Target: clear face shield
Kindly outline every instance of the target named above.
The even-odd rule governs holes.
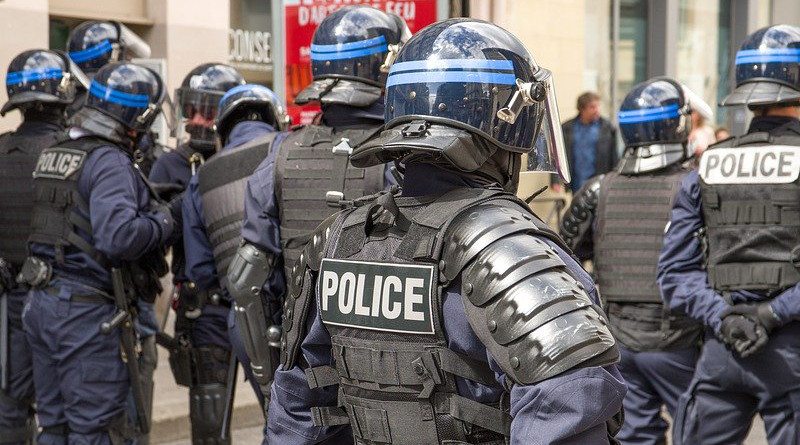
[[[121,45],[126,49],[126,58],[149,58],[151,54],[151,48],[147,43],[131,30],[123,24],[118,24],[119,28],[120,38]],[[112,58],[112,60],[120,60],[117,58]]]
[[[392,65],[395,61],[404,44],[411,38],[412,34],[405,21],[398,18],[398,23],[402,24],[402,31],[400,41],[396,44],[388,44],[388,52],[385,60],[379,69],[383,73],[388,73]]]
[[[88,91],[90,86],[91,81],[87,75],[80,69],[78,65],[73,62],[69,57],[65,57],[65,59],[69,65],[69,79],[66,74],[66,72],[60,87],[65,89],[69,88],[70,80],[74,80],[74,87]]]
[[[215,140],[214,123],[217,116],[219,102],[224,94],[214,91],[197,90],[190,88],[178,88],[175,93],[174,114],[174,121],[171,127],[179,145],[191,142],[203,148],[214,149],[216,145]]]
[[[520,178],[520,191],[524,182],[529,182],[533,179],[531,175],[547,179],[549,185],[549,176],[540,173],[558,173],[564,182],[571,182],[570,172],[558,109],[552,72],[545,69],[540,69],[534,75],[534,82],[524,82],[520,79],[516,80],[517,90],[509,101],[508,105],[497,112],[497,118],[514,125],[524,108],[533,106],[538,108],[537,112],[532,114],[539,122],[533,146],[523,154]],[[537,177],[536,182],[540,182]]]

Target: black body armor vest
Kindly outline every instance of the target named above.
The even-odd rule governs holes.
[[[88,154],[101,147],[111,144],[107,141],[93,137],[84,137],[60,143],[54,147],[44,149],[38,160],[33,174],[34,182],[33,213],[29,241],[54,246],[56,263],[63,264],[65,249],[75,248],[87,254],[104,267],[109,267],[109,262],[105,255],[95,249],[91,243],[79,235],[78,231],[90,236],[92,232],[91,223],[88,217],[82,215],[76,210],[81,209],[85,214],[89,214],[88,204],[78,192],[78,182]]]
[[[307,126],[289,134],[279,147],[276,155],[275,176],[275,193],[279,208],[281,242],[284,260],[284,267],[287,277],[314,229],[325,219],[340,209],[338,202],[343,198],[350,200],[376,193],[384,188],[384,166],[380,165],[364,169],[354,167],[349,164],[350,149],[380,131],[381,127],[339,130],[323,126]],[[342,139],[348,139],[350,143],[342,144]],[[342,193],[337,199],[336,192]]]
[[[688,171],[678,163],[661,170],[638,175],[623,175],[616,172],[608,173],[601,182],[594,233],[594,264],[600,290],[604,300],[614,302],[639,302],[662,303],[660,292],[656,281],[658,260],[662,246],[665,230],[680,183]]]
[[[33,182],[31,174],[35,167],[41,151],[56,144],[63,132],[55,132],[51,134],[35,137],[20,137],[11,132],[0,135],[0,216],[0,230],[3,234],[0,238],[0,257],[4,258],[18,270],[27,256],[26,241],[30,235],[31,225],[31,216],[33,208]]]
[[[775,293],[792,286],[800,280],[797,268],[800,250],[800,135],[775,136],[762,132],[729,139],[711,147],[702,155],[699,168],[702,209],[706,227],[707,245],[706,259],[709,284],[719,291],[751,290]]]
[[[239,245],[241,237],[241,228],[244,215],[244,204],[247,181],[255,169],[268,156],[275,134],[273,133],[238,147],[217,154],[204,164],[197,174],[207,232],[212,245],[215,264],[221,286],[226,287],[228,266]]]
[[[326,221],[306,247],[294,270],[292,285],[286,301],[282,352],[284,367],[295,364],[306,317],[306,297],[315,284],[310,275],[316,267],[317,301],[322,321],[330,334],[335,367],[325,366],[305,369],[311,388],[339,385],[338,407],[313,407],[312,418],[317,425],[349,424],[358,444],[432,445],[446,443],[503,445],[511,432],[506,395],[491,403],[483,403],[458,395],[455,377],[500,389],[488,362],[450,350],[445,337],[442,290],[459,282],[468,320],[479,338],[514,382],[529,384],[550,377],[580,363],[614,361],[613,342],[578,282],[563,269],[564,264],[554,249],[535,235],[546,238],[565,249],[564,243],[519,200],[499,189],[455,189],[439,197],[394,197],[388,193]],[[566,336],[556,329],[544,328],[546,339],[534,333],[542,321],[564,327]],[[591,335],[578,340],[569,334],[590,331]]]

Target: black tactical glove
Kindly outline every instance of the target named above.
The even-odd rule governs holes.
[[[727,311],[723,314],[722,321],[722,326],[719,334],[720,338],[731,350],[735,351],[744,358],[748,357],[763,347],[767,342],[768,338],[766,329],[758,323],[752,319],[740,314],[728,314]]]
[[[11,265],[4,259],[0,257],[0,294],[3,294],[15,286],[16,282],[15,278],[15,274]]]
[[[169,234],[172,234],[176,227],[179,226],[180,222],[176,221],[176,217],[173,207],[166,203],[155,201],[151,201],[151,205],[150,208],[152,212],[156,212],[160,214],[162,218],[159,222]]]
[[[763,303],[739,304],[730,307],[723,315],[734,314],[743,315],[762,325],[768,334],[772,332],[775,328],[779,327],[783,324],[776,314],[774,312],[771,306],[767,301]]]

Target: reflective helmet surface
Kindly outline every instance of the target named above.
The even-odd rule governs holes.
[[[81,85],[84,89],[88,87],[88,81],[78,67],[74,65],[63,52],[51,50],[29,50],[21,53],[14,58],[9,65],[6,76],[6,89],[9,99],[0,110],[0,116],[15,108],[23,108],[26,104],[41,103],[68,104],[75,100],[76,89]]]
[[[312,42],[310,55],[313,83],[297,95],[295,102],[299,104],[315,101],[322,101],[334,103],[348,103],[355,106],[365,106],[379,98],[385,84],[388,67],[402,45],[410,36],[410,32],[404,20],[398,16],[364,5],[354,5],[339,9],[326,17],[315,31]],[[365,84],[371,88],[352,85],[353,81]],[[356,93],[348,98],[345,94],[353,89]],[[329,95],[326,101],[322,98]]]
[[[70,35],[67,44],[70,58],[86,72],[93,74],[108,63],[122,60],[119,50],[113,47],[119,44],[120,34],[117,24],[113,22],[86,22],[77,26]]]
[[[157,73],[143,66],[128,62],[117,62],[106,65],[98,71],[90,85],[86,106],[111,117],[130,130],[143,131],[148,129],[157,115],[165,96],[163,82]]]
[[[214,149],[214,132],[212,128],[213,122],[217,116],[219,103],[222,97],[228,90],[246,83],[242,75],[231,66],[219,63],[205,63],[195,68],[184,78],[181,87],[177,89],[175,95],[179,128],[187,134],[193,144],[204,145],[209,149]],[[192,117],[198,112],[208,124],[202,126],[190,124]],[[183,140],[186,136],[182,134],[178,134],[179,139]]]
[[[758,30],[750,35],[742,45],[735,58],[736,89],[721,102],[723,106],[739,105],[760,106],[783,103],[787,104],[800,103],[800,28],[789,25],[775,25]]]
[[[529,166],[538,171],[559,171],[569,181],[566,162],[551,73],[539,67],[525,46],[511,33],[491,23],[472,19],[450,19],[430,25],[412,37],[405,45],[391,68],[387,82],[385,118],[389,127],[419,119],[461,128],[488,140],[505,150],[529,155]]]
[[[71,32],[67,44],[67,48],[70,58],[86,73],[91,76],[107,63],[127,60],[134,57],[145,58],[150,57],[150,47],[138,36],[123,24],[115,21],[92,21],[81,23]]]
[[[682,86],[674,80],[665,78],[656,78],[641,83],[633,87],[621,104],[618,116],[619,127],[626,147],[632,147],[664,143],[682,143],[687,140],[690,130],[688,115],[690,114],[684,94]]]
[[[286,111],[283,104],[273,91],[263,85],[245,84],[231,89],[223,95],[218,106],[218,113],[215,123],[216,130],[224,140],[234,125],[243,119],[252,120],[248,118],[250,114],[257,114],[257,118],[279,130],[285,129],[287,120]]]

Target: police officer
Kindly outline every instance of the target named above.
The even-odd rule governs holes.
[[[176,93],[177,114],[181,116],[179,127],[180,139],[186,139],[180,143],[177,149],[164,154],[157,159],[149,175],[149,180],[158,187],[167,191],[164,198],[172,198],[183,193],[192,176],[204,161],[209,158],[216,152],[214,134],[211,128],[216,116],[218,103],[224,93],[230,89],[245,83],[243,77],[233,68],[227,65],[215,63],[206,63],[200,65],[188,73]],[[187,282],[185,272],[183,246],[182,241],[172,246],[172,263],[173,283],[182,291],[183,284]]]
[[[152,52],[150,46],[125,25],[116,21],[88,21],[80,24],[73,29],[67,41],[67,48],[70,58],[91,78],[106,64],[115,62],[128,61],[134,58],[148,58]],[[157,362],[157,349],[154,336],[159,329],[153,305],[147,302],[141,302],[139,306],[140,313],[137,319],[143,351],[140,359],[143,376],[148,386],[147,393],[151,395],[153,388],[153,376]],[[138,139],[134,154],[134,159],[138,167],[147,175],[157,155],[163,150],[156,142],[157,137],[149,129]],[[67,109],[67,115],[71,118],[85,104],[88,88],[79,88],[76,99]],[[143,436],[138,439],[138,445],[147,445],[148,441],[147,437]]]
[[[678,399],[687,388],[691,380],[702,329],[698,323],[682,313],[672,313],[663,305],[656,280],[656,268],[673,199],[682,180],[689,173],[688,161],[695,152],[687,143],[693,111],[710,115],[710,107],[687,88],[670,78],[655,78],[634,86],[622,102],[618,121],[626,147],[622,161],[615,171],[591,178],[574,197],[560,227],[561,236],[582,260],[592,260],[612,333],[620,344],[621,359],[619,369],[629,387],[624,401],[625,423],[617,438],[624,444],[664,444],[668,424],[661,416],[662,404],[673,418]]]
[[[674,444],[720,444],[741,443],[747,435],[754,413],[761,414],[770,444],[800,443],[800,424],[796,414],[800,409],[800,325],[795,320],[800,314],[800,274],[796,268],[800,241],[798,213],[800,162],[800,27],[777,25],[758,30],[747,38],[735,58],[737,87],[720,104],[724,106],[747,105],[754,114],[747,135],[727,139],[709,147],[701,156],[698,170],[686,176],[676,196],[659,263],[659,282],[664,300],[672,310],[685,312],[705,325],[707,333],[692,383],[680,402],[674,428]]]
[[[625,387],[614,364],[619,355],[603,316],[592,280],[572,257],[562,240],[513,195],[518,185],[523,152],[528,154],[530,170],[552,166],[551,146],[535,142],[543,131],[563,155],[551,72],[538,66],[520,40],[496,25],[471,19],[451,19],[428,26],[409,40],[388,73],[386,101],[386,130],[378,137],[356,148],[350,159],[355,166],[377,165],[396,158],[406,163],[402,195],[385,193],[358,201],[356,206],[327,219],[315,233],[292,271],[285,307],[280,367],[274,376],[267,443],[391,443],[395,444],[468,443],[608,443],[617,428]],[[562,163],[558,168],[568,176],[568,167]]]
[[[239,244],[244,204],[244,195],[247,179],[269,152],[274,132],[285,128],[287,120],[283,105],[271,90],[259,85],[242,85],[229,90],[220,101],[215,125],[222,151],[203,165],[189,183],[183,204],[184,246],[186,258],[186,275],[200,293],[213,291],[222,295],[215,301],[206,303],[202,308],[202,315],[195,320],[193,343],[196,355],[213,373],[198,368],[197,384],[190,389],[193,443],[230,443],[228,431],[222,434],[224,411],[234,401],[225,399],[236,376],[231,370],[230,361],[238,358],[245,366],[245,371],[263,408],[264,404],[263,396],[250,371],[249,363],[241,338],[236,331],[231,305],[231,298],[227,292],[226,270]]]
[[[341,201],[354,199],[389,187],[395,182],[388,167],[379,166],[363,169],[348,168],[348,156],[354,146],[379,132],[384,120],[383,94],[387,71],[400,46],[410,34],[405,22],[397,16],[366,6],[344,7],[326,17],[315,32],[312,45],[312,70],[315,81],[298,95],[295,102],[317,101],[322,106],[321,125],[309,125],[290,133],[280,133],[275,138],[269,155],[255,171],[247,185],[242,232],[243,242],[229,268],[228,289],[235,300],[237,321],[257,381],[267,397],[274,369],[277,365],[280,334],[281,305],[285,287],[284,269],[289,270],[316,226],[339,208]]]
[[[52,145],[65,133],[65,109],[74,99],[78,84],[87,89],[88,80],[63,52],[49,50],[28,50],[17,55],[10,63],[6,77],[6,88],[9,99],[0,110],[1,116],[15,109],[20,111],[23,121],[17,129],[0,135],[0,214],[4,215],[3,235],[0,239],[0,444],[23,444],[34,437],[33,403],[34,391],[31,355],[22,326],[21,316],[27,290],[25,286],[17,284],[16,277],[27,255],[26,240],[30,230],[32,203],[32,180],[31,175],[41,150]]]
[[[129,61],[133,58],[146,58],[150,56],[151,48],[145,42],[126,26],[116,21],[88,21],[82,23],[73,29],[67,41],[67,49],[70,59],[88,76],[92,78],[100,68],[109,63],[123,61]],[[75,102],[68,109],[68,116],[71,116],[85,104],[87,89],[79,89]]]
[[[224,385],[221,391],[215,385],[226,382],[230,344],[227,333],[227,309],[219,287],[198,286],[187,277],[183,239],[177,239],[172,248],[172,271],[178,297],[175,330],[177,342],[170,351],[170,364],[177,383],[190,388],[190,416],[192,423],[192,437],[196,444],[219,437],[220,411],[208,410],[214,407],[224,405]],[[240,73],[228,65],[216,63],[203,63],[189,72],[175,93],[178,123],[179,148],[159,157],[153,167],[149,179],[163,189],[171,189],[171,198],[176,204],[183,201],[181,195],[202,164],[216,153],[216,144],[213,126],[218,113],[218,105],[226,91],[246,83]],[[212,394],[218,399],[209,399]],[[211,422],[207,416],[214,416]]]
[[[42,429],[38,439],[39,444],[86,443],[93,444],[116,443],[133,435],[125,412],[128,393],[135,388],[139,432],[147,432],[140,414],[144,411],[141,383],[132,373],[139,368],[129,364],[136,354],[129,322],[113,327],[126,319],[117,315],[135,312],[136,297],[152,302],[158,292],[158,276],[166,272],[166,267],[158,262],[161,254],[156,248],[168,240],[172,232],[173,220],[166,205],[156,203],[131,158],[136,139],[153,123],[165,95],[163,83],[156,73],[144,67],[129,63],[112,63],[98,71],[91,84],[86,104],[75,117],[76,127],[69,128],[69,137],[41,153],[34,171],[33,214],[28,256],[18,278],[32,288],[23,313],[23,325],[32,350],[38,419]],[[101,335],[99,327],[113,317],[117,321],[106,325]],[[126,345],[121,354],[120,340]]]

